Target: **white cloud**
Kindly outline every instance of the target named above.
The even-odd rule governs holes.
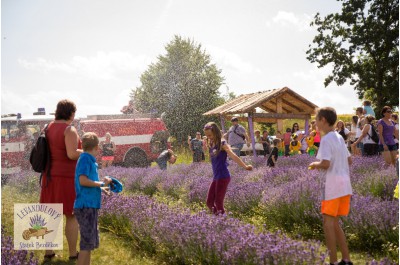
[[[18,59],[19,64],[26,69],[39,71],[45,73],[52,71],[57,71],[72,74],[77,74],[92,79],[108,80],[117,78],[118,74],[127,72],[140,71],[145,69],[150,63],[150,58],[145,55],[132,56],[130,53],[118,51],[107,52],[99,51],[96,55],[91,57],[75,56],[71,58],[69,62],[57,62],[42,58],[38,58],[32,62],[25,59]]]
[[[291,12],[281,11],[279,11],[273,18],[266,21],[266,25],[267,27],[271,27],[274,25],[278,25],[284,27],[291,27],[301,32],[313,29],[310,25],[310,24],[313,18],[310,15],[306,14],[299,15]]]
[[[216,62],[218,67],[224,69],[230,69],[236,71],[240,73],[261,73],[261,69],[258,68],[243,59],[237,54],[222,48],[210,45],[207,45],[206,50],[212,57],[212,61]]]
[[[297,79],[297,83],[298,93],[302,95],[306,98],[320,107],[329,106],[334,107],[338,113],[345,113],[349,114],[354,112],[354,108],[358,107],[361,103],[356,94],[352,86],[348,83],[338,87],[335,83],[331,83],[328,87],[324,87],[324,79],[331,73],[329,67],[327,67],[320,69],[316,67],[307,71],[298,71],[293,74],[294,79]]]

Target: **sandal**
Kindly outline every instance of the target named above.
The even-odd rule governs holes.
[[[78,253],[77,251],[76,256],[71,256],[70,255],[69,260],[77,260],[79,255],[79,251]]]
[[[56,258],[56,254],[54,253],[50,254],[44,255],[44,260],[50,260],[54,258],[55,256]]]

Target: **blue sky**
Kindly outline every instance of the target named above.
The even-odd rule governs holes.
[[[333,84],[325,89],[323,82],[331,69],[320,69],[306,60],[306,51],[317,31],[308,25],[316,13],[326,14],[340,11],[340,4],[335,0],[254,0],[249,1],[207,0],[202,1],[182,0],[151,0],[147,1],[129,0],[57,0],[1,0],[2,57],[1,114],[21,112],[24,116],[30,114],[39,107],[45,107],[49,112],[54,110],[59,99],[68,98],[76,102],[79,118],[88,114],[102,114],[117,113],[128,102],[130,90],[140,85],[140,76],[152,62],[156,62],[158,55],[165,54],[165,46],[176,35],[192,39],[210,54],[213,62],[221,69],[226,83],[220,89],[221,93],[226,93],[227,89],[237,95],[287,86],[319,106],[331,106],[336,108],[338,113],[351,113],[360,103],[353,89],[349,84],[339,87]]]

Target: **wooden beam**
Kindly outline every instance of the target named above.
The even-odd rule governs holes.
[[[298,111],[299,112],[304,112],[303,110],[298,107],[294,105],[288,101],[282,98],[282,102],[292,108]]]
[[[278,101],[280,101],[281,103],[280,102],[281,106],[281,109],[280,107],[281,111],[280,111],[282,114],[282,110],[288,113],[292,112],[291,111],[283,107],[282,104],[282,98],[277,98],[276,101],[277,103],[274,103],[272,100],[266,103],[269,103],[273,105],[275,105],[273,106],[277,108],[275,109],[278,109]],[[279,112],[275,110],[275,111],[272,112]]]
[[[274,110],[265,106],[266,105],[261,105],[260,108],[271,113],[275,113],[277,111],[275,110]]]
[[[304,120],[312,118],[310,114],[300,114],[282,113],[253,113],[253,117],[256,118],[278,119],[304,119]]]

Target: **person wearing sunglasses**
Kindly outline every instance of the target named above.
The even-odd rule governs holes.
[[[382,118],[378,122],[379,147],[378,147],[385,161],[389,165],[395,165],[397,152],[397,147],[393,135],[398,139],[398,129],[396,129],[395,124],[391,119],[392,109],[388,106],[384,106],[381,112]]]

